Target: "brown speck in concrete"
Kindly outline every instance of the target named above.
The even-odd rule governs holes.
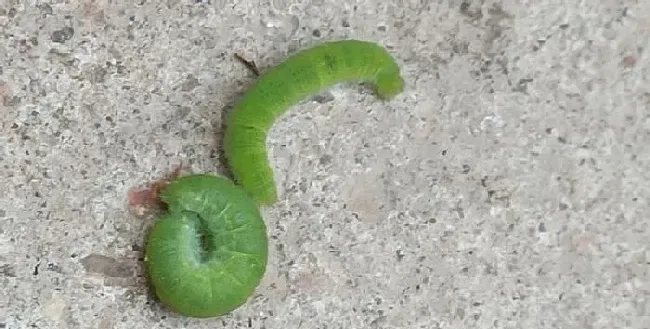
[[[637,62],[637,58],[635,56],[629,55],[624,57],[622,62],[624,67],[629,68],[633,67],[635,66]]]
[[[127,200],[132,211],[139,216],[143,216],[150,211],[156,211],[164,209],[166,206],[159,197],[160,193],[169,182],[169,181],[179,177],[181,174],[184,168],[183,166],[178,166],[170,173],[163,178],[151,182],[148,187],[140,189],[135,188],[128,191]]]
[[[86,271],[92,273],[98,273],[110,277],[128,277],[133,276],[134,272],[132,266],[127,263],[118,261],[114,258],[98,254],[91,254],[79,260]]]
[[[87,2],[82,5],[82,13],[85,18],[90,20],[94,24],[102,25],[105,24],[106,17],[103,9],[95,4],[93,0],[92,2]]]

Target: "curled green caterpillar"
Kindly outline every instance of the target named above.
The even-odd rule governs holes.
[[[156,220],[148,236],[145,249],[145,262],[148,279],[158,299],[173,311],[186,316],[201,318],[221,316],[241,306],[255,290],[265,272],[267,263],[267,236],[265,224],[256,204],[245,191],[225,177],[203,174],[194,174],[174,179],[162,189],[159,197],[166,206],[167,212]]]
[[[372,42],[355,40],[343,40],[327,42],[299,52],[293,55],[280,64],[261,74],[257,80],[235,105],[227,120],[223,144],[224,153],[234,179],[259,204],[272,204],[277,200],[277,194],[273,172],[270,166],[265,146],[268,131],[277,118],[291,106],[307,96],[318,92],[337,83],[348,82],[370,82],[377,97],[386,101],[402,91],[404,87],[404,81],[400,74],[400,69],[393,57],[382,47]]]

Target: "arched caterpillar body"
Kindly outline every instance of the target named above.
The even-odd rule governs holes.
[[[272,169],[269,164],[265,145],[267,133],[276,119],[285,112],[287,108],[309,95],[341,82],[370,82],[376,95],[381,99],[389,99],[403,90],[404,82],[397,63],[385,49],[372,42],[356,40],[344,40],[327,42],[296,53],[278,65],[263,73],[235,105],[227,120],[223,146],[225,155],[235,181],[245,189],[255,201],[261,204],[270,204],[276,202],[277,194]]]
[[[195,174],[174,179],[161,191],[160,198],[167,206],[167,213],[157,219],[148,236],[145,251],[145,262],[149,281],[157,297],[172,310],[182,315],[201,318],[218,316],[228,313],[243,304],[253,292],[265,273],[267,261],[267,237],[266,228],[256,204],[245,191],[227,178],[205,174]]]

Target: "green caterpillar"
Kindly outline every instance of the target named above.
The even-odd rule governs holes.
[[[289,107],[307,96],[318,92],[337,83],[354,81],[371,82],[375,93],[381,99],[390,99],[403,90],[404,82],[398,66],[393,58],[384,48],[372,42],[356,40],[344,40],[327,42],[299,52],[263,74],[235,105],[228,118],[224,138],[224,153],[235,181],[245,189],[255,201],[263,205],[275,203],[277,196],[275,183],[265,147],[267,133],[276,119],[286,111]]]
[[[161,191],[160,198],[167,206],[168,212],[157,220],[149,234],[145,250],[145,262],[149,280],[158,298],[172,310],[183,315],[200,318],[219,316],[228,313],[243,304],[256,288],[265,272],[267,261],[267,242],[266,227],[256,204],[245,191],[226,178],[204,174],[183,176],[172,181]]]
[[[172,310],[185,316],[205,318],[223,315],[241,306],[255,290],[266,270],[268,252],[266,227],[258,208],[259,204],[270,204],[276,200],[275,184],[264,146],[267,132],[273,122],[287,107],[308,95],[336,83],[350,81],[371,81],[379,98],[388,99],[401,91],[404,83],[394,60],[383,48],[369,42],[351,40],[330,42],[297,53],[276,67],[263,74],[237,104],[229,118],[224,140],[226,157],[235,177],[235,182],[223,177],[205,174],[196,174],[173,179],[161,192],[159,197],[167,206],[167,213],[157,219],[148,236],[145,251],[145,261],[149,281],[157,297]]]

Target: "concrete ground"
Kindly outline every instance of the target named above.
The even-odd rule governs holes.
[[[165,1],[36,1],[0,0],[0,180],[0,329],[45,328],[346,328],[650,328],[650,147],[650,2],[639,0],[600,1],[504,0],[460,1],[377,0]],[[271,129],[268,144],[281,201],[263,210],[271,239],[269,267],[261,286],[247,304],[223,318],[207,320],[186,319],[169,312],[151,297],[142,273],[141,254],[144,234],[153,219],[132,213],[126,201],[127,192],[166,175],[180,164],[195,172],[220,172],[219,134],[222,114],[255,77],[232,56],[236,52],[263,68],[276,64],[289,53],[318,42],[343,38],[374,40],[386,46],[402,65],[407,89],[391,102],[380,102],[364,88],[343,85],[296,105]]]

